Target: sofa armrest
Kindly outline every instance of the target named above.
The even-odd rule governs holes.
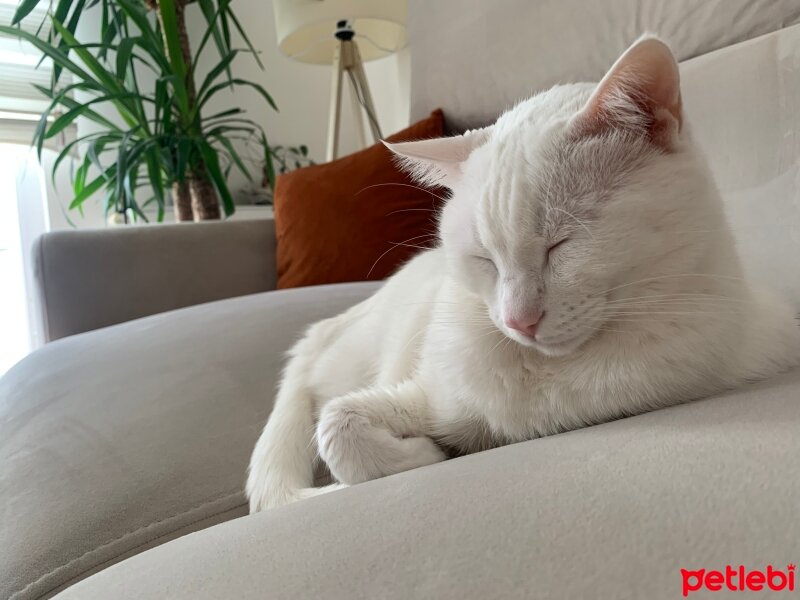
[[[272,290],[276,285],[274,220],[269,219],[161,225],[45,233],[35,243],[33,257],[36,286],[43,322],[44,338],[48,341],[161,312],[221,299]]]

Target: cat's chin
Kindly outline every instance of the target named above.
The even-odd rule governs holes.
[[[536,350],[542,354],[549,357],[560,357],[568,355],[580,348],[587,340],[582,337],[578,337],[561,342],[544,344],[534,339],[519,335],[510,334],[506,334],[522,346]]]
[[[540,352],[546,356],[551,357],[560,357],[568,355],[575,351],[582,345],[584,340],[576,340],[573,342],[569,342],[558,344],[552,344],[548,345],[540,344],[535,344],[530,347],[535,347]]]

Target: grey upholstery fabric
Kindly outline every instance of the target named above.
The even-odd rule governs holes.
[[[0,598],[37,599],[115,561],[186,532],[246,513],[242,491],[248,458],[269,412],[283,355],[307,323],[339,312],[376,290],[375,282],[273,292],[217,302],[157,315],[53,342],[24,359],[0,380]]]
[[[412,49],[412,120],[420,119],[436,106],[444,109],[448,127],[457,131],[490,123],[504,110],[523,98],[558,83],[580,81],[597,81],[625,48],[645,31],[655,32],[667,39],[683,60],[800,22],[800,3],[796,0],[546,0],[409,0],[409,44]]]
[[[271,219],[182,224],[53,232],[42,235],[34,249],[34,266],[47,341],[153,314],[195,304],[274,289],[276,280],[274,223]]]
[[[168,543],[114,566],[65,591],[58,600],[252,599],[325,598],[335,599],[496,598],[655,600],[682,598],[681,569],[723,569],[726,564],[764,570],[768,563],[780,569],[797,560],[799,532],[800,467],[795,459],[800,455],[800,370],[767,382],[711,399],[462,458],[361,485],[273,511],[238,519]],[[698,592],[689,598],[719,597]]]

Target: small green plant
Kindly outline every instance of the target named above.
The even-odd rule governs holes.
[[[309,156],[308,146],[302,145],[295,147],[290,147],[279,145],[269,147],[269,151],[271,161],[265,161],[263,172],[262,186],[273,189],[277,175],[284,174],[291,170],[314,164],[313,160]]]
[[[191,51],[185,24],[186,0],[55,0],[49,16],[53,24],[52,33],[44,39],[16,27],[41,0],[23,0],[10,27],[0,25],[0,31],[31,43],[54,62],[52,85],[38,88],[51,102],[38,124],[33,141],[41,155],[44,141],[59,134],[81,117],[93,122],[96,130],[70,142],[58,155],[52,174],[76,148],[82,156],[72,176],[74,197],[69,208],[81,208],[86,199],[103,190],[107,212],[132,213],[147,221],[143,208],[156,204],[158,220],[162,220],[169,190],[172,194],[177,220],[220,219],[220,202],[226,216],[232,214],[236,208],[225,178],[234,167],[252,181],[252,177],[236,146],[254,141],[263,153],[267,185],[274,186],[276,149],[270,148],[264,129],[237,107],[207,115],[208,102],[218,93],[238,87],[253,88],[272,109],[277,110],[274,100],[260,84],[233,76],[231,66],[240,52],[250,53],[263,69],[261,62],[227,0],[196,0],[208,26],[195,52]],[[96,5],[102,12],[102,41],[84,44],[75,38],[76,26],[85,10]],[[214,46],[218,59],[201,80],[194,69],[200,55]],[[231,31],[237,31],[246,44],[245,51],[231,48]],[[154,83],[146,89],[140,83],[142,68],[154,73]],[[110,107],[118,118],[109,118],[101,106]],[[79,103],[74,97],[76,91],[90,97]],[[71,81],[64,84],[64,72],[71,74]]]
[[[273,161],[278,168],[278,174],[283,174],[291,170],[314,164],[308,155],[308,147],[304,145],[296,147],[289,147],[278,145],[269,149],[272,155]]]

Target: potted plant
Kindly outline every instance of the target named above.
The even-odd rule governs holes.
[[[273,194],[276,177],[292,170],[315,164],[309,155],[308,147],[304,145],[295,147],[291,146],[276,145],[269,148],[269,153],[272,160],[268,163],[261,161],[260,166],[262,177],[260,183],[252,183],[243,191],[250,199],[250,205],[272,205],[274,200]]]
[[[36,36],[16,27],[41,0],[24,0],[19,6],[11,26],[0,26],[0,31],[31,43],[54,63],[50,87],[36,87],[52,101],[38,123],[34,138],[40,157],[45,140],[57,135],[82,117],[94,123],[94,131],[69,142],[58,155],[52,173],[77,149],[82,157],[72,176],[74,196],[69,208],[80,208],[89,197],[104,190],[106,211],[148,220],[143,209],[155,203],[158,221],[163,219],[167,196],[171,190],[177,221],[215,219],[234,213],[235,205],[225,177],[234,167],[253,180],[239,149],[242,142],[256,142],[265,165],[269,187],[274,185],[273,155],[263,127],[236,108],[208,115],[208,103],[219,91],[244,86],[254,89],[272,109],[278,110],[271,96],[259,83],[234,77],[230,68],[240,52],[248,53],[264,68],[232,9],[230,0],[197,0],[207,28],[193,54],[185,25],[186,0],[56,0],[49,15],[54,28],[47,37]],[[83,11],[96,6],[102,13],[102,37],[98,43],[83,43],[74,36]],[[195,69],[200,54],[215,49],[215,63],[201,79]],[[245,42],[246,50],[232,49],[231,36],[235,30]],[[152,86],[140,85],[141,68],[154,72]],[[90,99],[78,103],[73,93],[81,92]],[[116,118],[109,118],[109,107]]]

